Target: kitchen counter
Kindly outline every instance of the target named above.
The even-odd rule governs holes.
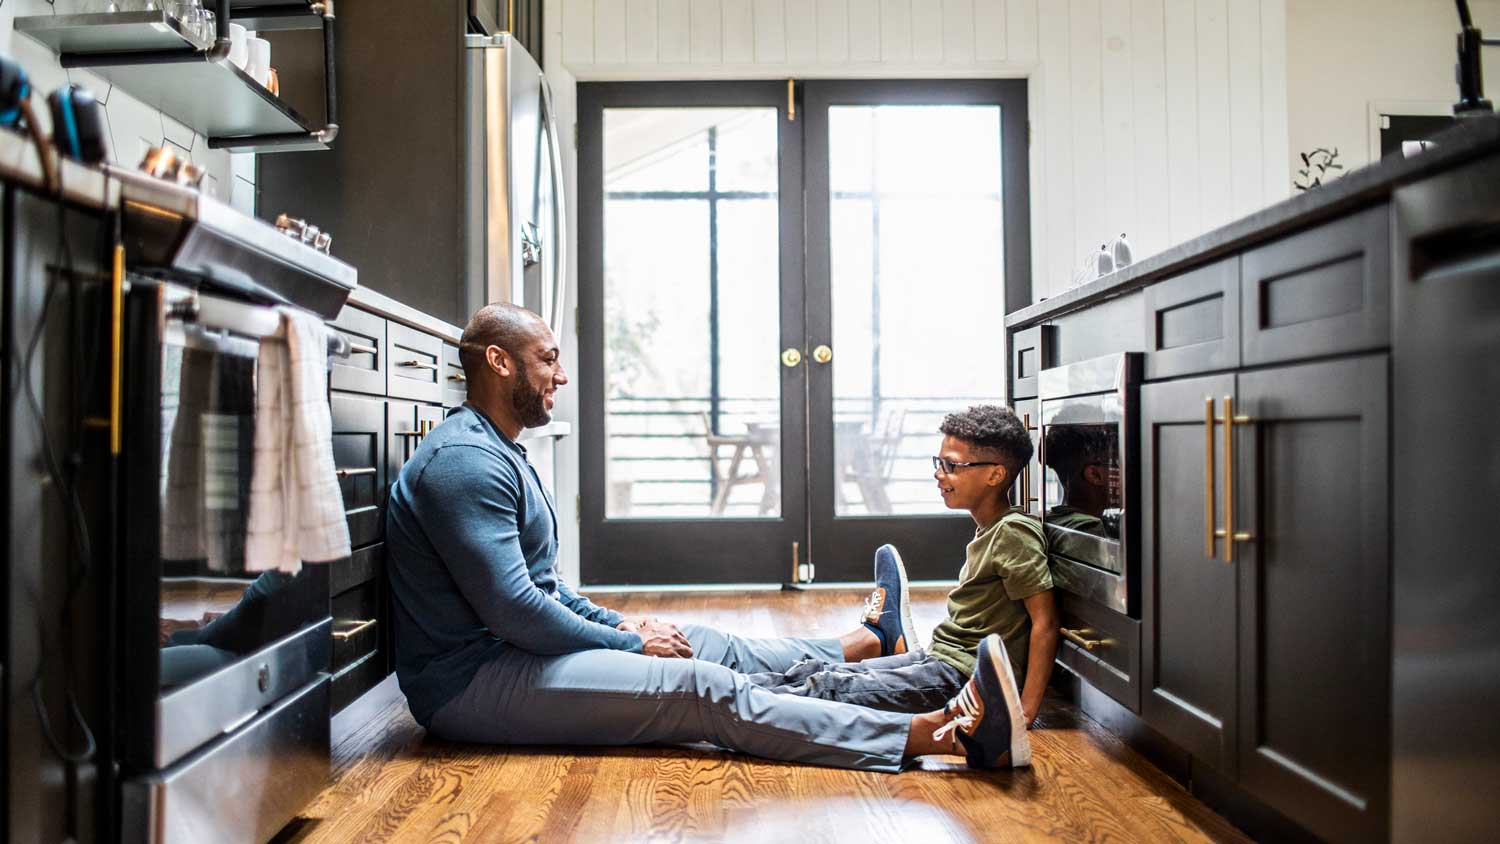
[[[1221,256],[1241,251],[1252,242],[1265,240],[1385,199],[1397,188],[1500,150],[1500,115],[1470,119],[1437,137],[1433,148],[1410,158],[1391,157],[1352,172],[1320,187],[1305,192],[1147,258],[1125,268],[1009,314],[1004,323],[1010,329],[1031,325],[1117,297]]]

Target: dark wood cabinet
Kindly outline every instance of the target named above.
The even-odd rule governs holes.
[[[1224,541],[1211,538],[1223,517],[1223,439],[1214,418],[1221,418],[1223,398],[1234,393],[1234,376],[1224,375],[1142,386],[1141,391],[1141,489],[1143,657],[1144,686],[1141,709],[1144,720],[1188,752],[1228,776],[1235,774],[1237,695],[1236,613],[1238,584],[1235,569],[1220,558]]]
[[[455,407],[466,401],[466,378],[459,355],[459,348],[452,344],[443,344],[441,376],[444,388],[443,403],[445,407]]]
[[[1242,360],[1245,365],[1290,361],[1326,355],[1376,349],[1389,346],[1391,261],[1390,208],[1385,203],[1254,248],[1241,256]]]
[[[380,535],[380,510],[385,488],[385,471],[383,458],[385,425],[384,401],[376,398],[336,393],[331,396],[332,441],[335,465],[349,528],[351,547],[356,548],[376,542]]]
[[[375,395],[385,395],[387,354],[386,343],[386,320],[370,313],[346,307],[330,325],[348,340],[352,349],[347,358],[333,358],[329,386],[334,390],[344,390]]]
[[[1066,592],[1059,592],[1059,608],[1062,639],[1059,645],[1058,662],[1132,711],[1139,711],[1141,683],[1140,662],[1141,624],[1137,620]]]
[[[1014,485],[1012,491],[1012,503],[1031,515],[1038,515],[1043,477],[1043,470],[1040,461],[1040,403],[1038,399],[1032,398],[1012,402],[1012,409],[1028,429],[1034,451],[1031,459]]]
[[[1240,258],[1236,256],[1189,271],[1146,288],[1142,296],[1145,309],[1146,347],[1144,374],[1147,381],[1182,375],[1234,369],[1240,364]]]
[[[1390,557],[1388,357],[1379,355],[1239,374],[1237,412],[1249,418],[1235,429],[1236,531],[1249,535],[1234,544],[1234,567],[1238,576],[1240,695],[1238,780],[1243,787],[1320,837],[1339,844],[1379,840],[1385,835],[1389,789]]]

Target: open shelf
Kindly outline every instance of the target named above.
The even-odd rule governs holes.
[[[142,102],[159,109],[207,139],[210,147],[242,152],[278,152],[328,149],[328,144],[318,139],[319,128],[228,60],[192,59],[190,52],[204,53],[211,45],[196,34],[184,32],[176,19],[162,10],[25,17],[15,19],[15,30],[50,48],[69,66],[69,57],[87,56],[87,64],[80,64]],[[245,18],[253,22],[260,13],[270,20],[295,22],[298,28],[322,26],[322,20],[307,3],[277,3],[237,0],[234,9],[245,8]],[[142,52],[182,51],[187,59],[147,64],[141,60]]]

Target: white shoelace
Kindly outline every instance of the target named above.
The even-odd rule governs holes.
[[[965,684],[957,697],[950,701],[945,711],[957,710],[960,714],[946,723],[933,733],[933,740],[943,741],[953,734],[956,729],[961,728],[968,730],[976,724],[982,710],[976,695],[974,682]]]
[[[880,589],[876,589],[866,598],[862,616],[863,620],[873,624],[877,624],[880,618],[883,602]]]

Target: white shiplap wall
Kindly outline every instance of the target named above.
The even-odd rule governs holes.
[[[1066,287],[1084,251],[1121,232],[1128,232],[1139,256],[1154,253],[1285,197],[1289,190],[1286,119],[1286,0],[551,0],[547,5],[548,71],[556,87],[571,89],[575,80],[814,78],[1025,77],[1030,90],[1033,298],[1047,297]]]
[[[1124,231],[1142,258],[1287,196],[1291,186],[1287,161],[1286,0],[679,0],[545,0],[545,63],[563,127],[575,121],[578,80],[1008,77],[1028,79],[1034,300],[1064,290],[1086,249]],[[559,441],[557,472],[562,571],[576,579],[579,568],[575,499],[579,468],[576,436]],[[576,197],[574,133],[562,132],[568,193]],[[565,393],[555,416],[578,425],[575,398]],[[577,361],[576,331],[563,337],[565,358]],[[568,295],[577,302],[576,269]]]

